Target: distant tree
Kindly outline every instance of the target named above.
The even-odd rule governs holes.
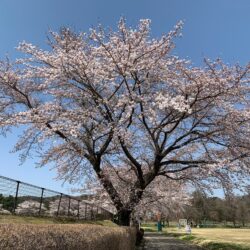
[[[25,215],[38,215],[40,208],[40,202],[39,202],[32,200],[27,200],[18,204],[17,209],[16,207],[15,212],[16,214]],[[41,206],[41,213],[43,214],[46,210],[46,209],[43,203]]]
[[[225,209],[224,200],[220,199],[222,198],[214,197],[208,197],[208,208],[209,220],[217,222],[222,222],[225,218]]]
[[[22,152],[21,161],[29,156],[32,150],[41,153],[41,166],[54,162],[60,178],[73,182],[89,178],[100,182],[116,208],[120,224],[128,225],[132,213],[150,187],[156,186],[162,176],[165,180],[164,185],[169,185],[170,181],[185,181],[196,186],[211,188],[225,182],[236,186],[243,183],[244,179],[250,175],[249,166],[250,132],[249,127],[249,73],[250,67],[230,66],[218,60],[214,62],[205,59],[205,67],[195,67],[186,60],[180,59],[172,53],[174,46],[173,39],[179,35],[182,23],[177,24],[174,30],[158,39],[150,38],[150,20],[141,20],[137,29],[128,28],[123,19],[119,22],[118,31],[107,31],[101,27],[91,30],[89,34],[76,34],[64,27],[59,33],[51,32],[49,40],[50,50],[46,51],[23,41],[17,48],[27,55],[13,64],[7,60],[0,63],[0,126],[4,134],[13,127],[22,126],[25,131],[14,149]],[[107,166],[116,172],[116,176],[105,170]],[[119,185],[126,186],[127,193],[118,188]]]
[[[203,221],[208,220],[214,222],[220,223],[224,222],[225,223],[229,222],[233,223],[234,228],[240,224],[244,227],[250,222],[250,196],[243,194],[237,196],[231,192],[227,192],[224,198],[213,197],[209,196],[204,193],[199,191],[196,191],[192,193],[188,203],[187,201],[188,206],[186,206],[184,211],[183,216],[188,219],[195,222],[197,224]]]
[[[238,197],[237,201],[237,205],[236,216],[237,221],[239,221],[243,227],[245,227],[247,222],[250,221],[250,206],[248,206],[247,202],[244,196],[242,197]]]
[[[202,221],[207,220],[209,216],[209,209],[208,200],[206,194],[198,190],[197,189],[194,193],[193,191],[190,201],[189,206],[186,207],[186,210],[184,214],[185,218],[186,218],[190,221],[194,221],[197,225],[202,223]]]
[[[14,197],[10,195],[11,196],[3,196],[1,193],[0,195],[0,204],[2,204],[2,208],[10,211],[13,211],[14,205]]]

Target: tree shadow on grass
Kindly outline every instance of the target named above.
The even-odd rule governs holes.
[[[202,247],[208,250],[250,250],[250,247],[244,246],[243,246],[236,244],[221,242],[214,242],[210,241],[212,242],[204,242],[202,245]],[[187,235],[184,233],[169,233],[166,235],[170,236],[175,237],[182,240],[191,242],[195,244],[197,244],[202,243],[205,239],[198,238],[192,235]]]
[[[250,248],[248,247],[246,247],[238,245],[227,243],[219,243],[213,242],[210,242],[206,243],[202,246],[209,250],[249,250]]]

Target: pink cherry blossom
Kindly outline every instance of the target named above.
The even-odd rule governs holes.
[[[128,224],[128,219],[138,206],[147,200],[147,194],[154,190],[161,190],[158,184],[176,189],[180,182],[181,190],[187,185],[197,185],[209,188],[218,187],[223,183],[236,187],[242,185],[250,173],[249,162],[250,145],[249,76],[250,66],[228,65],[219,60],[213,61],[205,60],[204,66],[194,67],[189,61],[179,58],[172,53],[175,46],[174,39],[179,36],[183,23],[178,23],[171,32],[158,38],[151,38],[150,29],[150,19],[141,20],[136,30],[126,26],[125,19],[120,19],[117,31],[107,30],[101,26],[86,33],[75,34],[69,29],[64,28],[59,32],[51,32],[49,40],[51,50],[44,50],[26,42],[21,42],[17,48],[26,55],[12,63],[5,61],[0,62],[0,126],[4,134],[13,127],[22,126],[25,131],[13,150],[20,151],[22,161],[33,152],[38,152],[41,157],[40,166],[53,162],[58,172],[58,177],[73,182],[100,182],[102,189],[119,213],[122,224]]]

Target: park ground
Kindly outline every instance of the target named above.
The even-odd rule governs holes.
[[[193,228],[191,236],[186,234],[184,228],[180,230],[175,227],[168,227],[163,229],[163,233],[162,234],[168,237],[172,237],[200,246],[204,249],[215,250],[250,250],[250,229],[246,228]],[[155,232],[157,227],[153,224],[148,224],[143,227],[146,231]]]
[[[163,228],[163,233],[156,233],[156,226],[153,222],[148,224],[143,224],[143,228],[145,229],[145,237],[143,249],[147,250],[152,249],[169,249],[173,250],[184,249],[197,249],[220,250],[250,250],[250,228],[193,228],[191,236],[186,234],[184,228],[180,230],[173,226]],[[10,223],[21,224],[76,224],[94,224],[112,227],[117,227],[117,225],[112,222],[107,220],[103,221],[87,221],[65,218],[53,218],[25,216],[0,215],[0,224]],[[194,245],[202,247],[200,249]]]
[[[145,232],[143,241],[141,245],[138,250],[202,250],[204,249],[190,242],[189,242],[178,239],[177,238],[167,234],[154,232]]]

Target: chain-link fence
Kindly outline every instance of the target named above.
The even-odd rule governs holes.
[[[43,188],[19,181],[11,179],[6,177],[0,176],[0,213],[3,214],[31,215],[36,216],[61,216],[74,217],[80,219],[91,220],[112,219],[114,215],[105,209],[83,199],[71,196],[51,190]]]

